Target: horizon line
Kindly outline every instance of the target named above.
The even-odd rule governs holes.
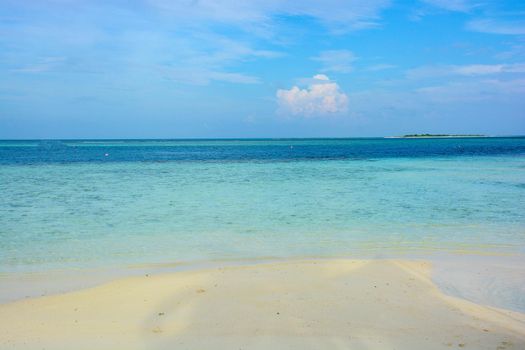
[[[398,138],[413,139],[417,139],[418,137],[403,137],[406,135],[390,135],[386,136],[359,136],[337,137],[322,136],[314,137],[198,137],[176,138],[94,138],[4,138],[0,138],[0,141],[111,141],[115,140],[124,141],[183,141],[200,140],[204,141],[221,140],[303,140],[311,140],[332,139],[336,140],[353,139],[394,139]],[[446,134],[451,136],[451,138],[510,138],[525,137],[525,135],[483,135],[467,136],[470,134]],[[435,138],[447,138],[447,136],[436,136]],[[419,137],[421,138],[433,138],[431,135],[427,137]]]

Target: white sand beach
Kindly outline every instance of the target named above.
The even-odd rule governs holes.
[[[525,348],[525,314],[481,305],[443,294],[430,280],[431,263],[419,261],[382,260],[303,260],[217,268],[124,278],[96,287],[69,293],[24,300],[0,305],[0,349],[442,349],[459,348],[504,350]]]

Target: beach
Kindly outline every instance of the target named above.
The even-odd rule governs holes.
[[[433,0],[233,1],[229,0],[45,1],[0,0],[0,161],[0,350],[436,350],[440,349],[525,350],[525,0]]]
[[[206,269],[123,278],[95,287],[68,293],[28,299],[0,305],[0,345],[2,349],[194,349],[203,348],[226,349],[315,349],[324,348],[379,349],[439,349],[460,348],[483,349],[522,349],[525,345],[525,314],[478,304],[443,294],[430,279],[431,266],[428,262],[411,260],[375,260],[317,259],[218,267]]]
[[[0,240],[0,349],[412,349],[521,349],[525,347],[525,210],[523,177],[525,138],[416,139],[362,139],[194,140],[130,140],[0,141]]]

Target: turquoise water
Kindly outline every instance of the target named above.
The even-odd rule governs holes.
[[[372,139],[329,140],[91,141],[0,141],[0,272],[30,271],[76,267],[125,266],[134,264],[223,259],[310,256],[395,256],[404,254],[460,251],[525,253],[525,138],[498,139],[400,140]]]

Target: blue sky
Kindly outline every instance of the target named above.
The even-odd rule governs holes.
[[[419,132],[442,133],[480,133],[494,135],[525,134],[525,1],[469,0],[327,0],[323,1],[147,0],[124,1],[72,0],[0,0],[0,138],[122,138],[383,136]]]

